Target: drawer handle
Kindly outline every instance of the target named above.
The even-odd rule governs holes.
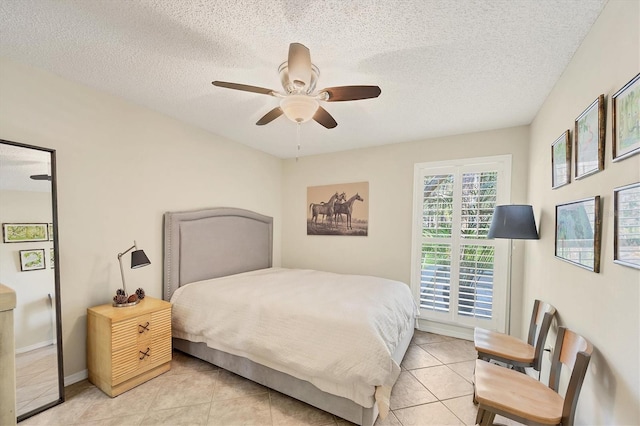
[[[150,349],[149,346],[145,352],[141,351],[139,351],[141,355],[139,359],[141,360],[145,359],[145,358],[150,356],[149,351],[150,353]]]
[[[139,324],[139,334],[141,334],[145,332],[145,331],[149,331],[149,326],[150,324],[147,320],[146,325],[143,325]]]

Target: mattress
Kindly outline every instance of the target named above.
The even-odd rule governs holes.
[[[310,383],[325,392],[347,398],[364,407],[372,407],[377,399],[381,412],[385,411],[391,388],[399,375],[400,366],[390,357],[399,343],[411,330],[412,321],[417,312],[411,293],[407,285],[397,281],[361,275],[344,275],[318,271],[277,268],[270,268],[225,277],[191,283],[176,290],[172,297],[172,324],[174,337],[195,342],[204,342],[208,347],[243,357]]]

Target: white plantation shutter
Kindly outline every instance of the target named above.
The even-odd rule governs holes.
[[[436,311],[449,312],[450,302],[451,258],[451,245],[450,241],[452,229],[453,195],[453,188],[454,176],[450,174],[424,176],[424,186],[423,197],[422,234],[425,239],[423,243],[421,264],[425,266],[421,269],[420,300],[420,306]]]
[[[498,174],[495,170],[490,172],[470,173],[462,174],[461,213],[461,238],[486,238],[491,222],[494,208],[495,208],[497,196],[496,191]]]
[[[466,164],[450,162],[418,164],[415,171],[414,216],[414,236],[412,284],[423,318],[466,326],[482,325],[497,329],[505,329],[506,286],[507,280],[506,267],[509,253],[501,248],[499,240],[488,240],[487,236],[495,205],[507,203],[510,190],[510,155],[480,159],[472,159]],[[497,274],[495,265],[502,265]]]
[[[493,241],[486,240],[497,198],[496,192],[498,175],[497,171],[466,173],[462,174],[461,213],[460,237],[465,239],[460,251],[458,314],[466,316],[475,316],[492,319],[493,289],[493,266],[494,256]]]
[[[421,270],[420,295],[420,306],[430,310],[448,312],[450,304],[451,257],[451,248],[450,244],[423,244],[422,255],[422,264],[425,265]]]

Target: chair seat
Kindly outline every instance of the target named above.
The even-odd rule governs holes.
[[[535,348],[526,342],[511,336],[481,328],[475,328],[474,333],[474,342],[476,351],[482,356],[482,354],[492,355],[493,357],[512,360],[521,364],[528,365],[532,365],[535,358]]]
[[[501,367],[482,360],[476,360],[475,371],[475,396],[481,408],[488,407],[523,418],[529,419],[542,424],[557,424],[561,422],[564,400],[560,395],[541,382],[525,374]]]

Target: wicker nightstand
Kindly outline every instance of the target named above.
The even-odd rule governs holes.
[[[109,396],[114,397],[140,384],[169,370],[172,356],[171,337],[171,303],[146,296],[139,304],[129,307],[114,307],[109,304],[92,307],[87,310],[87,362],[90,382],[94,384]]]

